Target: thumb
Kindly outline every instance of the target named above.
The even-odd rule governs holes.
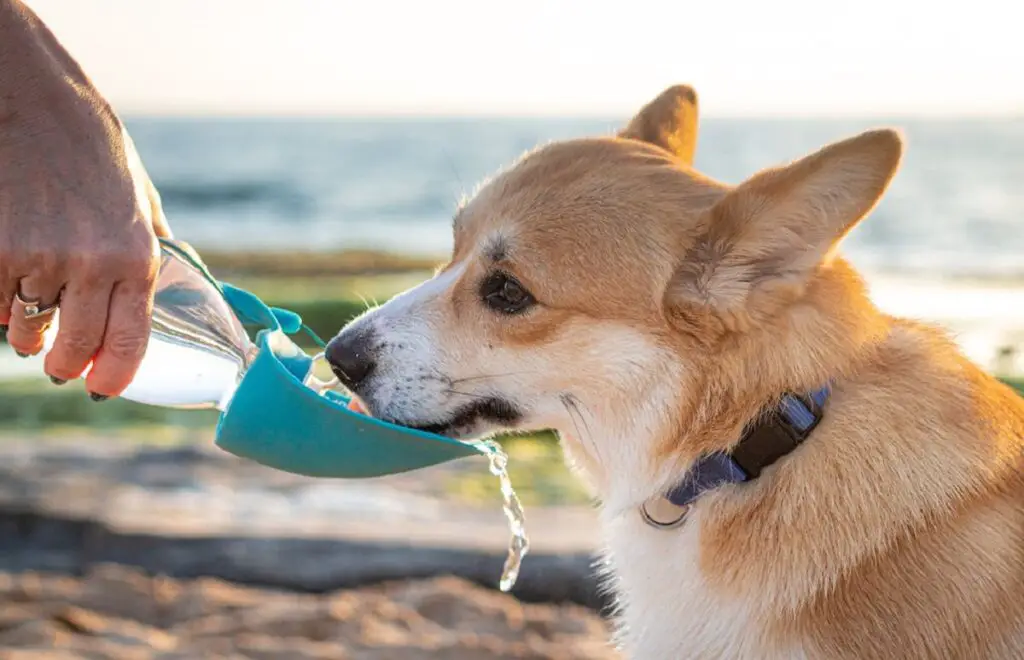
[[[146,192],[150,204],[151,210],[152,225],[155,235],[160,238],[174,238],[165,214],[163,210],[160,195],[151,180],[147,176],[146,185]]]

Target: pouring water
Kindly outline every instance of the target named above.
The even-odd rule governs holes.
[[[492,440],[474,442],[488,458],[490,472],[499,479],[503,502],[503,510],[509,525],[511,534],[507,556],[499,584],[501,590],[507,592],[512,588],[517,580],[522,561],[529,550],[529,541],[525,531],[525,515],[519,499],[514,490],[507,469],[508,457],[499,444]]]

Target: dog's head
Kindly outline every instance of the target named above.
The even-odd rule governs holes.
[[[455,215],[453,257],[433,278],[359,317],[334,338],[326,352],[337,374],[377,418],[456,437],[474,436],[501,429],[558,429],[574,446],[574,456],[594,468],[613,460],[608,447],[589,441],[599,427],[627,444],[630,436],[664,437],[684,423],[681,416],[724,363],[737,364],[770,341],[770,332],[757,332],[785,318],[828,264],[837,241],[877,202],[895,172],[902,148],[894,131],[873,131],[830,146],[790,165],[760,173],[735,188],[713,181],[692,170],[697,131],[697,100],[691,88],[677,85],[653,100],[615,137],[557,142],[535,150],[485,184]]]

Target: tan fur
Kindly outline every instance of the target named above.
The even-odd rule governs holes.
[[[358,323],[388,328],[388,343],[423,342],[423,365],[386,367],[387,394],[367,398],[397,421],[457,406],[458,395],[420,385],[421,406],[398,385],[419,370],[459,387],[459,396],[505,396],[526,411],[516,428],[555,427],[568,455],[600,499],[622,608],[622,645],[635,657],[754,658],[1022,658],[1024,650],[1024,400],[972,364],[936,329],[882,315],[871,303],[858,273],[836,253],[839,242],[875,205],[897,170],[903,143],[893,130],[869,131],[730,188],[692,170],[697,128],[697,99],[691,88],[676,85],[646,106],[617,137],[558,142],[535,151],[485,185],[456,217],[454,257],[431,285],[372,312]],[[700,499],[683,531],[650,530],[637,521],[636,506],[675,482],[701,453],[730,448],[745,425],[784,392],[814,389],[832,378],[835,385],[825,419],[806,443],[748,484],[722,487]],[[480,304],[479,281],[496,268],[512,274],[537,298],[538,306],[519,316],[502,316]]]

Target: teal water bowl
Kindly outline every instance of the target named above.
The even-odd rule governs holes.
[[[303,351],[287,336],[301,327],[301,318],[287,310],[270,309],[253,294],[222,284],[226,299],[243,321],[264,327],[255,337],[259,352],[248,368],[218,421],[215,438],[216,445],[227,452],[279,470],[312,477],[369,478],[410,471],[484,453],[480,448],[457,440],[388,423],[348,409],[349,398],[333,391],[318,392],[305,384],[314,367],[315,359]]]

